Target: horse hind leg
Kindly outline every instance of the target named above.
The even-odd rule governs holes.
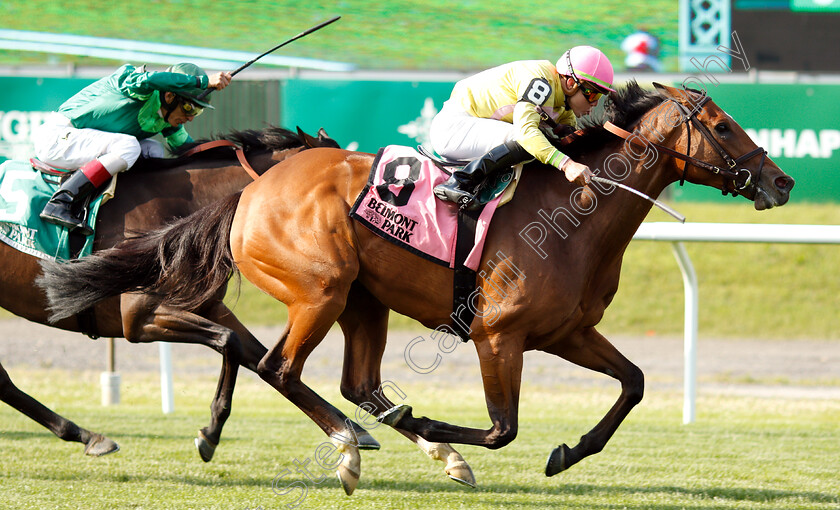
[[[364,412],[371,416],[377,416],[394,407],[394,403],[385,396],[384,391],[389,387],[399,396],[404,395],[395,384],[389,381],[382,383],[380,369],[386,342],[389,309],[357,282],[351,288],[345,309],[338,320],[345,337],[345,351],[341,387],[342,396],[358,406],[356,410]],[[452,480],[472,487],[476,486],[475,477],[469,465],[458,452],[447,443],[429,442],[410,431],[393,428],[413,442],[432,459],[446,463],[444,471]],[[363,437],[371,437],[365,430],[362,434],[358,434],[359,448],[363,448]],[[361,422],[371,428],[379,427],[380,421],[370,422],[366,420]]]
[[[600,452],[604,447],[633,407],[642,400],[644,389],[644,376],[640,369],[626,358],[604,337],[593,328],[587,328],[541,350],[557,355],[575,364],[613,377],[621,383],[621,393],[617,401],[595,427],[582,437],[577,445],[570,449],[565,443],[554,449],[548,459],[545,470],[546,476],[552,476],[567,469],[587,456]]]
[[[225,412],[225,396],[230,392],[232,397],[232,387],[228,390],[229,378],[226,368],[231,362],[230,358],[225,360],[223,354],[223,363],[216,392],[211,409],[211,424],[199,430],[198,436],[194,441],[202,461],[209,462],[212,458],[219,441],[212,441],[212,437],[220,438],[221,430],[229,414]],[[267,351],[266,347],[259,342],[224,304],[220,301],[214,306],[212,314],[205,314],[211,320],[235,333],[241,347],[240,365],[256,373],[258,364]],[[230,346],[225,346],[223,350],[232,348]],[[222,345],[226,340],[222,338]]]
[[[90,431],[81,427],[52,411],[29,395],[22,391],[14,385],[5,369],[0,364],[0,399],[4,402],[45,427],[62,440],[83,443],[85,447],[84,453],[91,456],[100,456],[115,452],[119,450],[118,444],[103,435]]]
[[[211,406],[211,419],[209,425],[199,430],[195,444],[201,458],[205,463],[211,460],[220,441],[222,429],[231,412],[233,394],[239,366],[243,359],[243,350],[239,335],[234,330],[217,323],[203,315],[217,319],[233,314],[219,301],[212,301],[200,315],[182,310],[168,305],[158,305],[158,298],[144,294],[124,294],[121,299],[124,335],[127,340],[134,343],[143,343],[157,341],[207,345],[222,354],[223,362],[216,391]],[[255,365],[257,361],[252,359],[250,365]],[[245,329],[244,334],[250,335]]]
[[[360,457],[355,435],[356,426],[340,411],[302,382],[301,376],[305,362],[315,347],[319,344],[345,308],[350,287],[359,275],[359,261],[353,228],[347,215],[347,202],[334,193],[335,184],[328,180],[317,184],[301,181],[297,183],[283,181],[287,174],[264,181],[257,181],[255,187],[243,192],[231,229],[230,242],[232,255],[241,274],[257,287],[288,306],[288,331],[268,351],[258,365],[258,375],[282,394],[315,422],[343,450],[344,456],[337,472],[346,493],[351,494],[357,485],[360,474]],[[286,187],[280,196],[271,183]],[[278,196],[294,197],[289,200],[277,200]]]

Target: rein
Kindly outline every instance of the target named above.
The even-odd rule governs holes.
[[[723,196],[730,193],[735,197],[738,191],[742,191],[750,187],[752,183],[752,177],[750,171],[744,168],[736,169],[737,165],[760,154],[761,158],[757,175],[759,181],[767,153],[763,148],[759,147],[734,159],[726,150],[712,135],[706,126],[697,119],[697,115],[704,105],[712,99],[708,96],[704,96],[697,108],[690,111],[675,99],[670,98],[666,100],[675,103],[684,115],[681,123],[687,127],[687,145],[686,154],[646,139],[645,143],[632,139],[633,133],[623,129],[608,121],[604,123],[604,128],[616,135],[639,147],[645,147],[649,144],[666,153],[684,162],[680,179],[680,185],[684,185],[687,166],[691,165],[721,176],[733,185],[733,189],[729,189],[726,182],[722,187]],[[691,128],[692,124],[700,134],[718,153],[726,164],[726,169],[695,158],[689,155],[691,151]]]
[[[200,152],[219,147],[230,147],[234,148],[237,157],[241,165],[251,177],[255,180],[260,176],[251,166],[247,161],[243,150],[240,146],[229,140],[216,140],[209,142],[203,143],[194,147],[183,154],[184,157],[188,157]]]

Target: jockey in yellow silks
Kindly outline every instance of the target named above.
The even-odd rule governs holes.
[[[533,158],[562,170],[569,181],[585,186],[593,175],[587,166],[574,161],[554,147],[540,128],[543,114],[554,123],[575,126],[576,118],[590,113],[602,95],[612,91],[613,69],[609,59],[599,50],[590,46],[577,46],[565,52],[555,64],[545,60],[517,61],[492,68],[457,82],[449,99],[432,121],[430,135],[431,147],[443,157],[454,160],[472,160],[463,168],[454,172],[448,181],[435,187],[435,194],[440,199],[458,203],[463,207],[471,207],[471,189],[489,173]]]

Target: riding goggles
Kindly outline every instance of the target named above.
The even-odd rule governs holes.
[[[186,115],[196,117],[204,112],[204,108],[186,100],[181,99],[180,103],[180,107]]]
[[[584,85],[579,82],[577,82],[580,90],[589,103],[596,102],[601,98],[602,94],[603,95],[601,91],[597,89],[591,89],[585,85]]]

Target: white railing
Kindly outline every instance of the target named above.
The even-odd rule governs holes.
[[[692,264],[682,242],[724,242],[814,244],[840,244],[840,226],[826,225],[691,223],[686,224],[658,222],[642,223],[633,240],[658,241],[671,242],[673,250],[683,276],[685,300],[684,347],[684,392],[683,423],[692,423],[695,419],[696,395],[696,363],[699,301],[697,278]]]
[[[5,29],[0,29],[0,49],[86,56],[130,62],[167,65],[188,61],[209,69],[233,70],[258,55],[260,52],[250,52],[227,50],[130,40]],[[259,64],[327,71],[350,71],[356,68],[352,63],[276,55],[269,55],[260,59]]]

